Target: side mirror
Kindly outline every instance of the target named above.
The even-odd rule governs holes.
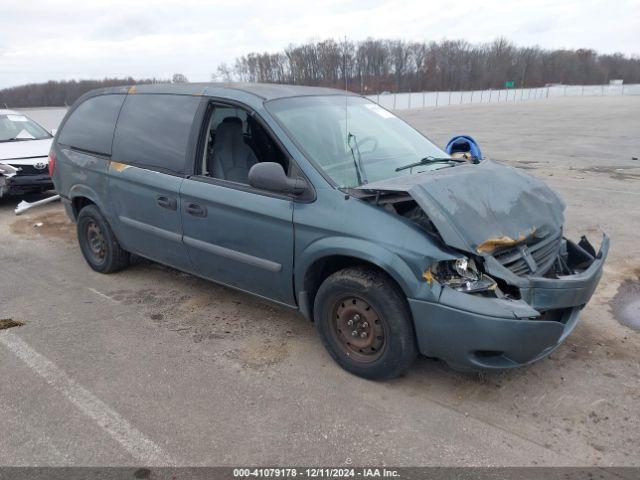
[[[291,178],[287,177],[283,168],[279,163],[273,162],[261,162],[252,166],[248,174],[249,184],[255,188],[281,193],[300,194],[305,191],[306,185],[304,180],[297,178]]]

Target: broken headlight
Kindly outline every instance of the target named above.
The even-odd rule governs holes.
[[[458,291],[469,293],[481,292],[491,290],[495,290],[497,285],[493,279],[479,271],[474,260],[464,257],[455,260],[440,262],[430,268],[425,274],[426,280],[433,279]],[[427,278],[427,273],[431,274]]]

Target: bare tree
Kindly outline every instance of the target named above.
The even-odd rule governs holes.
[[[513,81],[516,86],[537,87],[550,83],[599,84],[613,78],[621,78],[627,83],[640,83],[640,58],[621,54],[601,55],[590,49],[566,50],[545,50],[538,47],[520,47],[501,37],[489,43],[471,44],[463,40],[444,40],[437,42],[406,42],[401,40],[367,39],[359,42],[337,41],[330,39],[289,46],[280,53],[250,53],[237,59],[233,68],[222,66],[226,78],[251,82],[290,83],[344,88],[346,84],[350,90],[361,92],[443,90],[501,88],[508,81]]]
[[[425,42],[408,42],[397,40],[367,38],[357,42],[328,39],[289,46],[280,52],[249,53],[236,59],[232,65],[221,63],[211,77],[215,81],[238,81],[314,85],[343,88],[362,93],[373,93],[387,91],[410,91],[503,88],[506,81],[513,81],[517,87],[539,87],[549,83],[584,84],[601,84],[613,79],[623,79],[625,83],[640,83],[640,57],[618,53],[601,55],[590,49],[569,50],[565,49],[549,50],[538,47],[518,47],[505,38],[498,38],[491,43],[471,44],[463,40],[448,40]],[[167,80],[122,78],[106,78],[102,80],[57,81],[19,86],[0,90],[0,105],[14,107],[71,105],[79,96],[94,88],[141,83],[167,82]],[[189,82],[183,74],[176,73],[172,78],[173,83]]]

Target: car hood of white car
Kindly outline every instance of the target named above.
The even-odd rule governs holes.
[[[52,143],[52,138],[37,140],[28,140],[5,142],[0,142],[0,162],[15,164],[29,163],[32,159],[37,158],[47,157]]]

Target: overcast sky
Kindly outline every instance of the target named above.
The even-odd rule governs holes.
[[[525,1],[513,0],[459,0],[451,3],[420,0],[388,1],[335,0],[325,1],[292,0],[251,2],[247,1],[144,0],[28,1],[0,0],[0,87],[57,79],[119,77],[123,76],[169,78],[175,72],[183,73],[192,81],[207,81],[221,61],[232,63],[237,56],[253,51],[279,51],[291,43],[328,38],[359,40],[369,37],[414,40],[466,39],[471,42],[482,42],[505,36],[519,45],[538,45],[549,48],[592,48],[602,52],[622,52],[628,54],[640,54],[640,0]]]

